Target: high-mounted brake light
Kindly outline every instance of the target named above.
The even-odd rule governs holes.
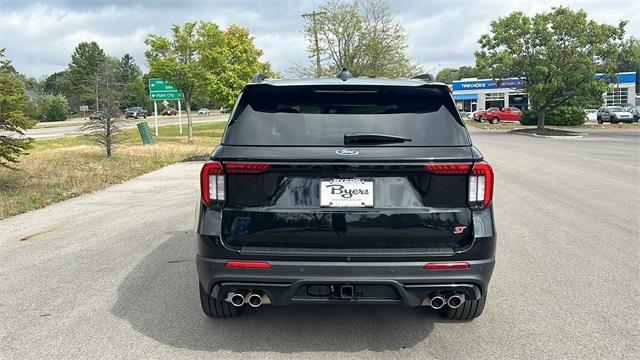
[[[204,204],[210,206],[215,201],[220,201],[224,200],[224,172],[221,163],[216,161],[209,161],[204,164],[200,174],[201,198]]]
[[[431,262],[423,265],[423,270],[456,270],[469,269],[470,267],[469,263],[465,262]]]
[[[469,183],[468,187],[469,191],[468,196],[469,206],[472,208],[485,208],[489,206],[492,200],[494,181],[494,175],[492,167],[487,162],[479,162],[474,164],[469,179]]]
[[[225,267],[229,268],[242,269],[271,269],[271,265],[267,262],[249,261],[228,261],[225,263]]]

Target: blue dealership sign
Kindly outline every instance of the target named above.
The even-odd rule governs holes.
[[[452,86],[452,90],[456,91],[467,90],[484,90],[508,88],[524,88],[526,85],[526,81],[518,78],[506,78],[508,79],[496,80],[492,79],[470,80],[465,80],[453,81]],[[622,84],[634,84],[637,76],[635,72],[623,72],[617,74],[617,83]],[[596,79],[601,79],[607,81],[609,80],[607,76],[602,74],[596,74]]]
[[[495,80],[491,79],[479,80],[473,80],[453,81],[453,90],[466,90],[489,89],[512,88],[522,88],[526,86],[526,81],[516,78],[508,78],[510,79]]]
[[[636,73],[634,72],[623,72],[615,74],[617,75],[617,83],[620,84],[635,84],[636,80]],[[604,74],[596,74],[596,79],[609,80],[608,76]],[[609,81],[610,83],[614,83],[615,82]]]

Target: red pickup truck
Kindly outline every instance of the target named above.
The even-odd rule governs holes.
[[[493,107],[486,110],[484,114],[480,118],[480,122],[490,121],[491,124],[497,124],[500,122],[519,122],[522,118],[522,112],[518,108],[512,107],[507,107],[500,109],[496,107]]]

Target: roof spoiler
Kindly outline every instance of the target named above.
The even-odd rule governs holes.
[[[422,74],[420,74],[413,77],[410,79],[416,79],[433,82],[435,81],[435,77],[432,74],[426,73]]]

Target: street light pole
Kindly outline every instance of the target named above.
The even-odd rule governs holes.
[[[302,14],[302,17],[306,19],[308,17],[312,19],[314,36],[315,41],[316,63],[316,77],[320,78],[321,72],[319,46],[318,34],[316,18],[318,16],[326,14],[326,12],[318,12],[314,11],[311,13]]]

